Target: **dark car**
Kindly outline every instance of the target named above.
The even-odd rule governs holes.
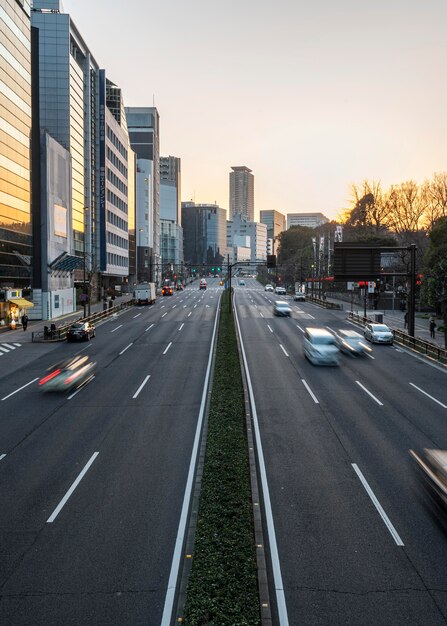
[[[91,323],[87,322],[74,322],[70,327],[67,332],[67,342],[76,341],[88,341],[95,336],[95,327]]]
[[[162,288],[162,296],[172,296],[174,292],[174,290],[172,286],[170,285],[164,285]]]

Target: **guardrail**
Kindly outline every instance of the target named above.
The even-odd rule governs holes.
[[[338,310],[343,310],[343,304],[334,303],[327,300],[306,294],[306,301],[320,306],[324,308]]]
[[[134,305],[134,300],[130,300],[120,304],[92,314],[84,318],[82,317],[72,320],[68,323],[58,327],[53,323],[49,326],[44,327],[44,331],[32,331],[32,342],[57,342],[64,341],[66,338],[67,331],[74,322],[88,322],[95,323],[116,313],[124,309]]]
[[[394,338],[395,342],[414,351],[427,356],[445,365],[447,364],[447,350],[437,345],[419,338],[410,336],[400,329],[395,329],[390,327],[394,334]],[[348,312],[348,319],[364,326],[368,323],[375,323],[370,318],[361,316],[352,312]]]

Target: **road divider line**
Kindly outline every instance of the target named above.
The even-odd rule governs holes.
[[[356,463],[352,463],[353,468],[361,482],[371,500],[379,513],[393,538],[395,542],[398,546],[404,546],[403,542],[384,510]]]
[[[133,342],[129,343],[131,344],[127,344],[129,345],[125,347],[119,354],[120,355],[121,355],[129,348],[133,345]]]
[[[178,330],[179,331],[181,331],[184,326],[184,323],[182,323]]]
[[[304,379],[301,379],[302,382],[308,392],[311,396],[313,400],[316,404],[319,404],[319,402],[317,398],[312,390],[308,384]]]
[[[140,313],[139,313],[134,316],[133,317],[134,319],[140,316],[142,314]]]
[[[120,325],[115,328],[109,332],[113,333],[114,332],[123,326],[121,323]]]
[[[303,334],[305,332],[302,327],[300,327],[297,323],[296,326]]]
[[[155,324],[151,324],[145,331],[146,332],[150,330]]]
[[[139,387],[136,392],[133,396],[133,399],[137,398],[137,397],[141,391],[144,386],[150,378],[150,375],[147,375],[144,380]]]
[[[416,389],[444,408],[447,408],[447,405],[444,404],[414,384],[410,382],[409,384]]]
[[[166,312],[161,316],[162,318],[167,315],[167,312]]]
[[[163,355],[166,354],[170,347],[171,347],[172,343],[171,341],[166,348],[163,353]]]
[[[357,385],[359,385],[375,402],[381,406],[383,406],[383,403],[377,398],[363,385],[358,381],[355,381]]]
[[[283,346],[282,344],[279,344],[284,353],[286,357],[290,357],[289,356],[287,352]]]
[[[5,400],[14,395],[20,391],[38,380],[38,377],[37,377],[24,385],[18,389],[6,396],[1,399],[1,401]]]
[[[91,457],[79,475],[65,495],[50,517],[47,521],[47,523],[52,523],[56,518],[80,482],[96,458],[99,454],[99,452],[95,452]]]
[[[269,326],[271,325],[267,325],[271,333],[272,332],[273,334],[273,331],[271,327]]]

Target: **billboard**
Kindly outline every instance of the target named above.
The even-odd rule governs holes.
[[[54,221],[54,235],[62,237],[67,238],[67,209],[60,205],[54,203],[54,215],[53,213]]]
[[[334,280],[339,281],[375,280],[380,276],[381,270],[381,250],[379,246],[373,246],[362,243],[348,243],[334,242]]]

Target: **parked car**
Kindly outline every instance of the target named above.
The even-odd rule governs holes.
[[[171,284],[168,285],[164,285],[162,288],[162,296],[171,296],[174,294],[174,290]]]
[[[294,301],[304,301],[306,300],[306,296],[304,292],[295,292],[294,297]]]
[[[306,328],[304,336],[304,353],[311,363],[315,365],[339,365],[340,361],[340,352],[335,342],[335,336],[327,330],[322,328]]]
[[[363,336],[356,331],[349,329],[340,329],[335,336],[336,344],[340,350],[346,354],[359,355],[363,355],[373,350],[366,344]]]
[[[275,301],[274,304],[273,308],[273,312],[275,316],[286,316],[290,317],[291,315],[291,309],[288,303],[284,301]]]
[[[203,277],[200,281],[199,288],[199,290],[205,289],[206,291],[207,286],[207,282]]]
[[[265,291],[273,292],[274,290],[273,286],[270,284],[266,284],[265,287]]]
[[[384,324],[369,323],[365,326],[364,333],[364,337],[372,343],[380,343],[393,345],[394,335],[388,326]]]
[[[88,341],[95,336],[95,327],[91,323],[87,322],[76,322],[71,325],[67,331],[66,337],[68,342],[75,341]]]
[[[286,291],[285,287],[280,286],[276,286],[278,287],[275,287],[275,293],[279,295],[286,295]]]
[[[88,356],[84,355],[78,355],[74,357],[60,362],[47,369],[47,373],[38,383],[40,388],[44,391],[67,391],[75,387],[79,387],[93,377],[96,365],[96,363],[90,361]]]

